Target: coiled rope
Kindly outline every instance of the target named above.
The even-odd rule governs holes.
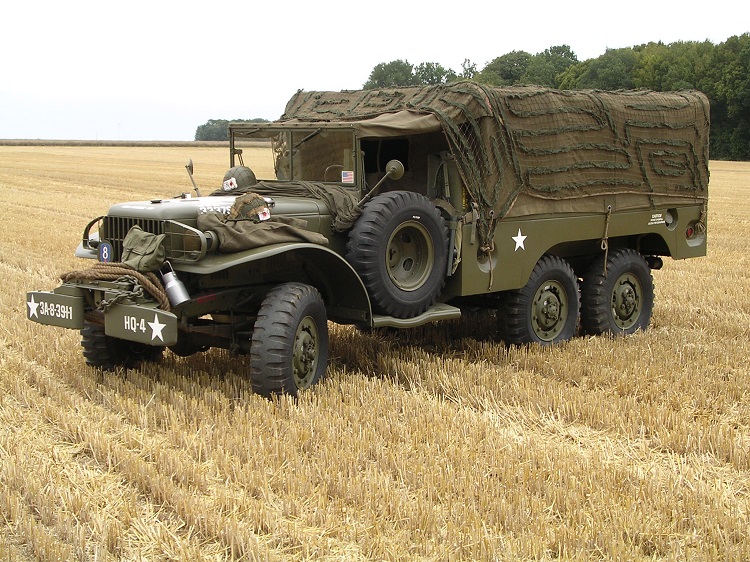
[[[77,281],[81,282],[98,281],[125,281],[134,285],[133,291],[126,293],[109,300],[103,300],[99,308],[103,310],[130,296],[142,296],[143,288],[158,302],[161,309],[169,311],[171,307],[168,297],[159,278],[152,272],[140,272],[121,262],[100,262],[85,270],[77,270],[64,273],[60,277],[63,282]]]

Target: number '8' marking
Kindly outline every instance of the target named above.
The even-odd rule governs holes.
[[[99,253],[98,257],[100,262],[112,262],[112,247],[110,243],[104,242],[99,245]]]

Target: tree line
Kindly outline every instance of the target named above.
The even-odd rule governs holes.
[[[458,72],[435,62],[425,62],[414,65],[403,59],[376,64],[362,88],[370,89],[398,86],[443,84],[462,79],[471,79],[481,83],[498,86],[532,84],[561,89],[646,89],[660,91],[696,89],[706,93],[711,105],[711,123],[710,150],[712,159],[750,160],[750,33],[728,38],[724,43],[684,41],[672,43],[653,42],[632,47],[608,49],[601,56],[583,61],[566,45],[553,46],[533,55],[524,51],[514,51],[495,58],[480,69],[467,58]],[[212,120],[196,130],[196,140],[213,140],[199,137],[200,128],[222,120]],[[222,137],[226,140],[226,124]]]
[[[195,141],[224,141],[228,140],[228,125],[231,120],[221,119],[210,119],[205,123],[198,126],[196,130],[195,137]],[[234,119],[235,122],[258,123],[268,122],[268,120],[261,118],[254,118],[252,119]]]

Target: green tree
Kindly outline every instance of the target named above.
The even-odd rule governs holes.
[[[456,80],[458,75],[452,70],[447,69],[438,63],[430,62],[418,64],[413,71],[414,84],[429,85],[441,84]]]
[[[678,42],[667,45],[663,43],[649,43],[633,49],[638,55],[638,63],[633,73],[634,82],[636,87],[652,89],[658,91],[670,91],[684,89],[701,89],[705,84],[706,75],[714,45],[708,41],[702,42]]]
[[[577,63],[567,67],[557,78],[558,80],[558,88],[568,90],[577,89],[582,76],[587,73],[590,65],[593,59],[589,59],[589,60]]]
[[[560,45],[551,47],[542,52],[532,56],[520,81],[527,84],[534,84],[556,88],[560,83],[563,74],[567,68],[578,63],[578,60],[575,54],[568,45]]]
[[[639,58],[639,63],[633,74],[634,82],[637,86],[658,91],[663,91],[664,80],[670,65],[669,47],[662,42],[652,42],[635,48]]]
[[[717,47],[714,59],[714,65],[720,67],[721,71],[715,84],[715,106],[712,106],[712,149],[718,149],[719,154],[725,154],[728,158],[740,160],[750,160],[750,34],[746,33],[742,35],[730,37],[726,42]]]
[[[229,120],[221,119],[209,119],[206,123],[198,126],[196,130],[195,137],[195,141],[223,141],[228,140],[228,128]],[[268,122],[268,120],[262,118],[246,119],[237,119],[232,121],[241,122],[255,123]]]
[[[507,86],[519,84],[529,65],[532,56],[528,53],[524,51],[513,51],[509,53],[496,58],[486,65],[477,75],[477,80],[487,84],[498,86]]]
[[[374,67],[367,81],[363,86],[363,89],[373,89],[390,87],[395,86],[407,86],[416,84],[413,65],[407,61],[398,59],[387,63],[380,63]]]
[[[468,59],[464,59],[462,66],[462,71],[460,74],[460,79],[474,79],[478,72],[476,63],[474,63]]]
[[[635,87],[635,81],[633,76],[638,60],[638,56],[632,48],[623,48],[619,49],[607,49],[603,55],[590,61],[586,69],[579,78],[575,88],[612,90],[625,89],[631,89]]]

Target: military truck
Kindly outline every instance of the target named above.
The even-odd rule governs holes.
[[[117,204],[85,226],[76,256],[96,262],[91,267],[64,275],[61,287],[27,293],[27,317],[33,321],[82,331],[83,354],[88,365],[111,370],[157,359],[166,347],[182,357],[217,347],[248,355],[253,390],[264,395],[291,394],[315,384],[325,373],[328,353],[328,321],[371,329],[386,327],[405,329],[461,316],[463,310],[496,310],[499,337],[510,344],[557,344],[579,334],[628,334],[648,328],[654,301],[652,271],[662,268],[664,255],[679,260],[706,254],[707,226],[709,103],[704,95],[695,91],[660,93],[645,91],[558,91],[537,87],[496,88],[465,81],[449,85],[334,92],[296,92],[279,120],[267,124],[230,123],[228,171],[210,194],[201,195],[199,186],[174,198]]]

